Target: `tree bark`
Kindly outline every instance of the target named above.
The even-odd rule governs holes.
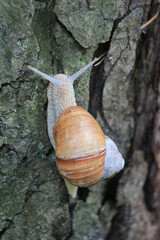
[[[159,0],[122,0],[118,1],[92,0],[82,1],[26,0],[0,0],[0,7],[0,77],[0,191],[0,240],[100,240],[133,240],[137,239],[146,240],[160,240],[160,234],[160,96],[160,29],[158,16],[149,26],[140,31],[140,26],[153,17],[159,10]],[[111,179],[103,181],[92,187],[78,190],[78,197],[74,200],[69,197],[63,180],[57,171],[54,151],[49,141],[46,122],[47,96],[46,90],[49,83],[27,70],[27,65],[29,64],[49,74],[63,73],[71,75],[84,66],[94,58],[100,56],[103,52],[107,52],[104,60],[100,65],[88,70],[74,83],[77,105],[84,107],[94,116],[101,126],[105,134],[114,139],[125,160],[125,169]]]

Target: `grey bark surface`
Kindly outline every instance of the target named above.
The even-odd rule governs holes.
[[[160,102],[159,98],[160,90],[159,82],[160,50],[160,30],[158,18],[147,28],[141,32],[139,26],[156,14],[159,4],[159,0],[115,0],[81,0],[56,0],[44,0],[40,1],[32,0],[0,0],[0,240],[118,240],[160,240],[160,152],[159,148],[160,144]],[[48,139],[46,120],[47,98],[47,91],[48,82],[27,70],[27,65],[29,64],[48,74],[66,73],[64,74],[71,75],[84,66],[94,58],[99,56],[106,51],[107,53],[103,62],[98,66],[88,70],[74,83],[77,105],[85,108],[97,119],[105,134],[114,139],[126,162],[124,170],[112,179],[103,181],[87,189],[79,189],[77,198],[74,200],[69,197],[63,181],[57,170],[54,151]]]

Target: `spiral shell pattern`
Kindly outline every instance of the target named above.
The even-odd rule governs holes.
[[[58,169],[63,178],[64,178],[73,185],[80,187],[85,187],[90,186],[95,184],[101,180],[103,175],[105,158],[106,154],[106,147],[105,138],[101,128],[94,118],[85,110],[82,108],[77,106],[73,106],[66,109],[59,117],[56,122],[53,130],[53,134],[56,145],[56,161]]]

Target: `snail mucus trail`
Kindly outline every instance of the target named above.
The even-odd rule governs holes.
[[[91,186],[97,183],[102,179],[109,178],[113,176],[121,170],[124,166],[124,160],[115,143],[108,137],[104,135],[102,129],[94,118],[84,109],[77,106],[73,86],[74,81],[85,71],[103,56],[98,57],[100,58],[96,58],[77,72],[71,76],[68,76],[64,74],[58,74],[53,77],[46,74],[30,66],[28,68],[46,79],[50,81],[47,92],[48,100],[47,118],[48,132],[51,143],[55,150],[57,167],[62,177],[63,177],[69,194],[74,198],[76,197],[78,187],[86,187]]]

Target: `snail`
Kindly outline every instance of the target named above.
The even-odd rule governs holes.
[[[78,187],[86,187],[91,186],[97,183],[102,179],[109,178],[119,172],[124,166],[124,160],[116,145],[109,137],[105,136],[101,128],[95,119],[87,111],[76,104],[73,86],[74,80],[91,66],[100,59],[96,58],[70,77],[64,74],[58,74],[53,77],[46,74],[30,66],[27,67],[44,78],[50,81],[47,92],[48,99],[47,120],[49,138],[55,150],[57,169],[58,167],[59,172],[64,179],[69,194],[74,198],[76,197]]]

